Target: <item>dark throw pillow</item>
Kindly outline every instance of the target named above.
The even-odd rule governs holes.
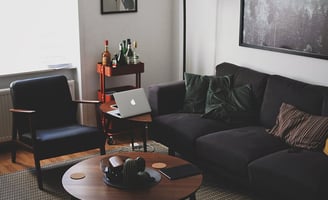
[[[184,73],[185,81],[186,92],[183,107],[182,112],[197,113],[204,113],[206,97],[206,95],[208,87],[209,79],[205,76],[188,73]]]
[[[227,77],[220,79],[210,80],[209,87],[207,94],[206,106],[205,109],[206,113],[201,117],[208,118],[217,120],[221,120],[227,123],[237,125],[241,125],[248,124],[252,122],[254,118],[253,104],[252,91],[250,86],[246,85],[239,87],[231,89],[231,80],[227,80]]]
[[[324,143],[328,136],[328,117],[312,115],[299,110],[295,107],[286,103],[282,103],[276,122],[276,125],[268,132],[271,134],[282,138],[285,142],[293,147],[302,148],[310,150],[318,150],[323,147]]]

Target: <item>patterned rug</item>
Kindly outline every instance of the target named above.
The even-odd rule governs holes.
[[[39,199],[46,200],[72,199],[62,186],[61,181],[61,177],[68,168],[79,161],[89,158],[96,155],[92,155],[87,157],[71,160],[42,167],[44,180],[44,190],[39,190],[37,186],[35,171],[34,168],[0,176],[0,200],[17,199],[24,200]],[[244,191],[228,188],[217,182],[214,176],[204,173],[204,177],[202,185],[196,194],[196,199],[201,200],[254,200],[251,195]],[[148,148],[150,151],[162,153],[167,153],[167,148],[161,144],[151,141],[150,140]],[[115,150],[111,150],[109,153],[124,151],[131,151],[131,147],[127,146]]]

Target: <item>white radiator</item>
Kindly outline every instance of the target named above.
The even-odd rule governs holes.
[[[4,89],[0,89],[0,142],[3,142],[8,141],[11,139],[12,127],[12,113],[8,110],[12,107],[12,103],[11,98],[10,91],[9,87]],[[69,80],[68,82],[71,93],[73,99],[75,99],[75,84],[74,80]]]

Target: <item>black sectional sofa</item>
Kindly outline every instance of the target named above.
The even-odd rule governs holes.
[[[267,133],[276,123],[282,103],[288,103],[309,114],[321,116],[328,116],[328,88],[309,84],[277,75],[271,75],[263,73],[229,63],[221,63],[216,68],[216,76],[232,75],[233,86],[237,87],[246,84],[251,85],[254,105],[253,110],[255,114],[250,121],[246,119],[245,123],[233,124],[218,120],[204,118],[201,113],[195,113],[181,112],[184,102],[186,90],[185,81],[179,81],[149,86],[149,100],[152,108],[153,116],[150,133],[153,139],[167,146],[170,154],[178,153],[185,157],[194,161],[206,168],[228,179],[248,187],[256,192],[275,199],[328,199],[328,156],[323,153],[322,149],[325,141],[320,141],[322,146],[316,150],[311,150],[293,147],[280,138]]]

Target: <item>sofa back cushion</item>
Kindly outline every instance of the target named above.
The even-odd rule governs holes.
[[[216,75],[219,76],[229,75],[233,74],[233,87],[236,88],[247,84],[251,86],[252,90],[252,94],[255,100],[254,107],[255,105],[255,112],[259,114],[260,108],[262,103],[264,92],[266,85],[268,74],[263,73],[256,71],[243,67],[238,66],[230,63],[222,63],[216,66]]]
[[[293,105],[305,112],[315,115],[321,115],[324,95],[321,91],[318,90],[319,86],[316,86],[284,77],[277,75],[273,75],[268,78],[267,85],[265,91],[262,105],[260,115],[260,120],[262,124],[267,128],[272,128],[274,125],[282,102]]]

